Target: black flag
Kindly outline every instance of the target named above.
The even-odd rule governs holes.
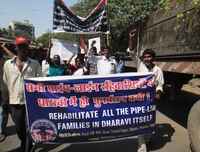
[[[106,7],[107,5],[107,0],[101,0],[97,6],[91,12],[86,18],[84,18],[77,16],[66,6],[62,0],[55,0],[54,4],[53,23],[53,28],[54,32],[106,32],[108,29],[107,14],[106,10],[107,11]]]

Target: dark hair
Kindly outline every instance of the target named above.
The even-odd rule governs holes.
[[[25,50],[29,49],[29,45],[27,44],[18,44],[20,45],[16,45],[16,50],[18,51]]]
[[[145,49],[143,53],[142,52],[142,57],[146,54],[150,54],[154,59],[156,55],[156,54],[154,50],[152,49]]]
[[[55,58],[59,58],[60,60],[60,55],[56,54],[52,57]]]
[[[78,59],[82,65],[84,62],[84,55],[82,54],[78,54],[76,58],[75,57],[75,61],[76,63]]]
[[[97,51],[97,49],[94,45],[92,48],[92,51]]]

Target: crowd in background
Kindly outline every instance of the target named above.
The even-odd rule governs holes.
[[[73,54],[69,60],[67,60],[61,61],[61,57],[58,55],[54,55],[52,59],[50,57],[50,51],[51,49],[48,50],[46,59],[42,61],[42,70],[43,76],[53,76],[74,75],[84,75],[105,74],[109,74],[120,73],[124,71],[124,62],[119,55],[113,56],[111,56],[110,51],[107,47],[102,47],[101,51],[98,54],[96,47],[92,46],[90,50],[86,51],[83,51],[86,53],[81,53],[80,48],[77,54]]]

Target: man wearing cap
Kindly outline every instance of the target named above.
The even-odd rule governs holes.
[[[11,111],[11,116],[15,124],[17,134],[21,141],[21,147],[20,147],[22,152],[25,151],[26,133],[26,123],[25,121],[26,117],[25,106],[24,85],[24,80],[25,78],[36,77],[41,76],[41,69],[40,65],[37,61],[33,60],[28,57],[28,53],[29,45],[30,41],[26,38],[22,36],[18,36],[20,37],[16,37],[15,44],[16,44],[17,52],[17,56],[14,56],[13,58],[6,61],[3,68],[3,81],[5,85],[7,88],[9,95],[9,107]]]

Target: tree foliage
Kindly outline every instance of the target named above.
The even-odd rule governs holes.
[[[142,20],[148,15],[149,15],[153,8],[154,8],[157,6],[158,0],[124,0],[126,1],[118,0],[108,0],[108,15],[110,23],[112,27],[123,26],[127,27],[128,26],[132,23]],[[99,0],[80,0],[80,2],[76,4],[72,7],[72,10],[78,15],[84,17],[86,17],[93,8],[98,4]]]
[[[166,10],[167,11],[171,10],[172,7],[177,6],[183,5],[187,3],[187,5],[190,5],[195,8],[200,9],[200,0],[160,0],[159,3],[159,4],[161,7],[162,8]]]
[[[36,43],[41,43],[42,44],[46,47],[48,47],[50,39],[50,33],[48,32],[49,33],[45,33],[39,37],[38,37],[36,41],[38,42]]]
[[[111,34],[111,45],[113,49],[113,50],[120,51],[124,50],[127,46],[128,40],[127,41],[128,36],[128,32],[132,26],[136,23],[143,23],[147,20],[146,19],[152,12],[158,8],[165,9],[163,10],[170,11],[171,7],[182,5],[186,3],[187,2],[189,2],[191,6],[192,6],[199,9],[200,7],[200,0],[194,0],[188,1],[190,0],[108,0],[108,16]],[[100,0],[79,0],[75,5],[71,7],[72,11],[77,15],[83,17],[87,17],[89,14],[96,6]],[[63,33],[58,33],[60,34],[51,34],[51,37],[55,38],[64,39],[73,42],[78,42],[79,40],[78,36],[76,35],[67,34]],[[50,35],[49,33],[45,33],[37,39],[37,42],[42,43],[46,46],[48,46],[49,42]],[[178,19],[183,17],[183,13],[177,13],[177,17]]]
[[[39,37],[38,37],[36,41],[38,42],[36,43],[41,43],[41,44],[45,46],[43,47],[48,47],[50,42],[50,39],[54,38],[56,39],[60,39],[68,41],[77,43],[79,40],[78,36],[76,35],[65,33],[52,33],[49,32],[45,33]]]

